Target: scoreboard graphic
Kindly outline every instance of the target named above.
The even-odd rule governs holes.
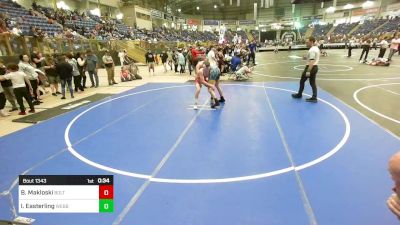
[[[19,198],[18,207],[20,213],[110,213],[114,212],[114,198],[113,175],[21,175],[19,178]]]

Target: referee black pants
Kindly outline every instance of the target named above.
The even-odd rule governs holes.
[[[318,67],[317,65],[313,66],[310,72],[310,76],[308,77],[307,78],[306,73],[307,71],[309,66],[307,65],[304,70],[301,77],[300,82],[298,94],[302,95],[302,94],[304,90],[304,86],[307,79],[309,79],[309,82],[312,88],[312,92],[313,92],[312,96],[313,98],[317,98],[317,91],[316,80],[316,76],[318,71]]]

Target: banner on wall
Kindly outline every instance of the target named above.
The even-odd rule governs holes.
[[[375,14],[379,12],[379,8],[371,8],[369,9],[361,9],[352,11],[352,16],[358,16],[362,15]]]
[[[303,16],[302,19],[305,20],[319,20],[323,19],[323,15],[317,15],[315,16]]]
[[[151,16],[155,18],[163,19],[163,13],[160,11],[153,9],[151,11]]]
[[[239,25],[255,25],[256,23],[256,21],[254,20],[239,20]]]
[[[203,25],[208,26],[218,26],[219,25],[219,21],[217,20],[203,20]]]
[[[235,20],[221,20],[220,23],[221,21],[221,25],[237,25],[237,21]]]
[[[187,24],[190,25],[200,25],[201,23],[201,21],[196,19],[187,19]]]
[[[344,16],[344,12],[340,12],[338,13],[334,13],[328,14],[327,13],[326,18],[330,19],[339,18],[343,18]]]

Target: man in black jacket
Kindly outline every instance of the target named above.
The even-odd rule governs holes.
[[[61,84],[62,88],[62,98],[60,99],[65,99],[65,89],[67,83],[71,94],[71,98],[74,98],[72,84],[73,71],[73,67],[66,61],[66,57],[64,56],[60,56],[59,60],[56,66],[56,69],[57,73],[60,77]]]

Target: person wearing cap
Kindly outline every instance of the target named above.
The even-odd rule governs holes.
[[[118,83],[115,82],[115,75],[114,71],[115,69],[113,60],[108,49],[107,51],[106,49],[105,54],[102,58],[102,60],[106,69],[108,77],[108,81],[109,85],[113,85]]]
[[[154,69],[155,57],[151,50],[152,49],[148,49],[148,51],[145,55],[147,65],[148,63],[148,69],[150,74],[151,72],[152,69],[153,71],[153,76],[155,71]]]

